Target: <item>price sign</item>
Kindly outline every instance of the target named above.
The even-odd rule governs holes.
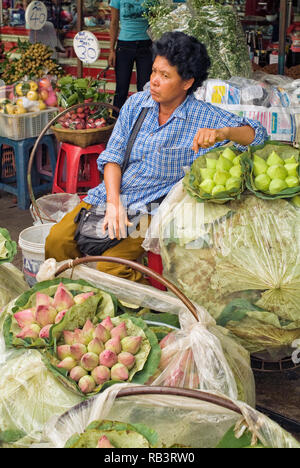
[[[26,10],[25,15],[26,25],[27,29],[35,30],[39,30],[43,28],[47,20],[47,9],[44,3],[43,3],[39,1],[32,1],[28,6]]]
[[[95,62],[98,58],[100,54],[100,49],[98,41],[95,35],[89,31],[81,31],[76,34],[73,42],[73,46],[76,54],[80,61],[86,64],[91,64]]]

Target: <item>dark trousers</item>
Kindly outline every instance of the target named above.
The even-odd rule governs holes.
[[[142,91],[145,84],[149,81],[152,70],[152,53],[151,46],[152,42],[148,39],[143,41],[118,41],[116,51],[116,63],[115,67],[116,81],[116,92],[113,105],[121,109],[127,98],[134,64],[136,64],[137,82],[137,90]]]

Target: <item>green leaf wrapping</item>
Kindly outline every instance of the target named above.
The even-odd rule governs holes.
[[[200,168],[201,169],[206,167],[206,158],[215,159],[216,161],[224,150],[224,146],[210,151],[203,156],[198,157],[193,163],[189,171],[188,171],[183,179],[183,184],[188,194],[199,202],[202,203],[206,201],[221,204],[237,199],[239,199],[244,189],[244,184],[245,174],[243,170],[244,166],[242,166],[241,187],[238,189],[235,188],[229,191],[225,191],[214,196],[206,193],[200,188],[201,178]],[[235,147],[230,147],[231,150],[236,153],[236,157],[242,153],[237,151]],[[245,153],[241,154],[241,162],[245,154]]]
[[[250,191],[257,197],[266,200],[273,200],[285,198],[292,198],[300,193],[300,186],[285,189],[277,194],[272,195],[272,194],[260,191],[256,187],[254,181],[255,177],[254,174],[253,157],[254,153],[266,161],[272,151],[275,151],[284,160],[289,158],[295,156],[296,161],[300,162],[299,154],[299,150],[287,144],[269,140],[264,145],[254,146],[249,146],[248,151],[242,161],[243,168],[246,175],[246,188]],[[298,174],[300,179],[300,166],[298,166]]]
[[[17,252],[17,246],[16,242],[12,240],[9,233],[7,229],[3,228],[0,228],[0,265],[3,263],[8,262],[12,262],[12,261],[15,256]]]

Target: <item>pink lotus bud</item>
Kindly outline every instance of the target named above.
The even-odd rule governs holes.
[[[35,317],[36,309],[34,308],[29,308],[31,309],[26,309],[18,312],[14,314],[14,317],[17,322],[19,327],[21,328],[28,327],[35,322]]]
[[[84,354],[81,359],[81,365],[84,369],[88,371],[92,371],[95,367],[97,367],[99,362],[99,358],[98,355],[90,352],[85,354]]]
[[[103,366],[99,366],[94,369],[93,368],[92,374],[91,374],[97,385],[101,385],[105,383],[106,381],[110,380],[110,371],[108,367]]]
[[[109,340],[105,343],[105,349],[110,350],[117,354],[119,354],[121,351],[121,342],[119,337],[116,337]]]
[[[64,311],[60,311],[57,315],[55,319],[55,324],[59,323],[63,318],[67,312],[67,310],[62,310]]]
[[[36,324],[31,324],[30,326],[26,327],[24,327],[18,335],[15,336],[18,338],[24,339],[26,338],[30,338],[35,339],[39,337],[40,330],[41,330],[39,326]]]
[[[72,345],[71,344],[70,349],[71,357],[78,361],[81,359],[84,354],[86,354],[87,350],[86,346],[80,343],[76,343]]]
[[[172,332],[168,334],[160,341],[159,345],[161,349],[163,349],[167,346],[173,343],[176,341],[176,337],[174,332]]]
[[[79,332],[77,328],[74,333],[78,333],[79,337],[79,342],[85,345],[88,345],[91,340],[92,342],[92,340],[94,336],[94,326],[90,320],[87,320],[82,330]]]
[[[104,435],[99,440],[96,448],[115,448],[110,442],[108,438]]]
[[[119,380],[124,381],[128,380],[129,377],[128,370],[123,364],[117,363],[119,364],[115,364],[111,369],[111,380]]]
[[[76,343],[75,334],[74,332],[66,330],[63,331],[64,338],[64,342],[69,345]]]
[[[79,294],[73,297],[74,301],[77,304],[82,304],[88,297],[93,296],[96,294],[93,292],[89,292],[85,293]]]
[[[59,312],[62,310],[68,309],[74,305],[75,303],[72,295],[68,290],[63,283],[60,283],[55,293],[53,305],[57,310]]]
[[[118,362],[126,366],[129,370],[133,368],[135,364],[135,357],[133,354],[126,352],[121,352],[118,356]]]
[[[112,329],[110,333],[112,338],[117,337],[118,337],[121,339],[125,338],[127,335],[127,331],[125,322],[121,322],[120,324]]]
[[[122,350],[128,352],[132,354],[136,354],[139,350],[142,342],[142,337],[140,336],[129,336],[127,337],[126,337],[121,340]]]
[[[49,336],[50,329],[52,326],[52,324],[49,324],[42,328],[39,334],[39,337],[43,339],[47,338],[48,340]]]
[[[102,324],[98,324],[95,329],[94,332],[94,337],[99,339],[101,342],[105,343],[111,338],[110,333]]]
[[[94,338],[88,345],[88,351],[99,355],[104,349],[104,345],[103,344],[98,338]]]
[[[57,347],[57,354],[58,358],[62,361],[63,360],[67,357],[71,357],[70,345],[62,345]]]
[[[109,331],[111,331],[114,326],[112,322],[110,317],[109,316],[105,318],[101,323],[101,325]]]
[[[109,368],[110,368],[118,362],[118,358],[117,354],[110,350],[105,350],[100,354],[99,358],[99,362],[100,364]]]
[[[87,375],[88,375],[87,371],[80,366],[75,366],[77,367],[72,368],[69,375],[71,379],[77,382],[83,377]]]
[[[60,368],[62,368],[69,371],[75,367],[77,363],[76,362],[72,357],[67,357],[59,363],[57,367]]]
[[[90,393],[95,389],[96,385],[96,384],[94,380],[90,375],[86,375],[79,380],[78,385],[82,392],[86,394],[89,393]]]
[[[50,306],[42,305],[38,307],[36,311],[36,320],[41,327],[43,327],[49,324],[54,324],[57,313],[56,309]]]
[[[40,306],[53,306],[53,300],[50,296],[43,293],[37,292],[36,295],[36,308]]]

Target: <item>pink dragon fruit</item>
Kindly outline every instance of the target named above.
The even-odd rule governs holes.
[[[82,392],[86,394],[86,393],[90,393],[95,389],[96,385],[95,381],[94,380],[90,375],[86,375],[79,380],[78,385]]]
[[[123,364],[117,363],[119,364],[115,364],[111,369],[111,380],[115,380],[116,381],[121,380],[119,381],[124,381],[128,380],[129,377],[128,370]]]
[[[41,327],[43,327],[49,324],[54,324],[57,313],[56,309],[51,306],[41,305],[37,307],[36,312],[36,320]]]
[[[98,338],[101,342],[106,343],[111,337],[110,333],[102,324],[98,324],[94,330],[94,338]]]
[[[135,364],[135,360],[136,360],[134,355],[130,353],[126,352],[121,352],[118,356],[118,362],[126,366],[129,370],[133,368]]]
[[[119,354],[121,351],[121,344],[120,337],[114,337],[116,338],[112,338],[105,343],[105,349],[112,351],[117,354]]]
[[[49,324],[42,328],[39,334],[39,337],[43,339],[47,338],[48,340],[49,336],[50,329],[52,326],[52,324]]]
[[[107,367],[110,368],[118,362],[118,358],[117,354],[110,350],[105,350],[100,354],[99,359],[99,364]]]
[[[99,366],[95,368],[94,368],[91,374],[97,385],[102,385],[106,382],[110,380],[110,369],[104,366]]]
[[[110,317],[109,316],[105,318],[101,323],[101,325],[109,331],[111,331],[114,326],[112,322]]]
[[[142,342],[142,337],[140,336],[130,336],[123,338],[121,341],[122,350],[126,352],[128,352],[132,354],[136,354],[139,350]]]
[[[16,335],[17,338],[25,339],[26,338],[30,338],[35,339],[39,337],[40,330],[41,330],[39,326],[36,324],[32,324],[27,327],[24,327],[19,334]]]
[[[36,309],[34,308],[29,308],[31,309],[26,309],[18,312],[14,314],[14,317],[17,322],[19,327],[21,328],[28,327],[34,323],[35,323],[36,319]]]
[[[56,291],[54,298],[53,305],[59,313],[62,310],[68,309],[74,305],[75,303],[72,295],[64,285],[63,283],[60,283]]]
[[[104,435],[99,439],[96,449],[97,448],[115,448],[110,442],[108,438]]]
[[[125,338],[127,335],[126,323],[125,322],[121,322],[118,326],[115,327],[110,331],[112,339],[113,338],[118,337],[121,339]]]
[[[82,304],[87,299],[90,297],[95,295],[95,293],[93,292],[89,292],[85,293],[82,293],[77,295],[73,298],[75,303],[78,304]]]
[[[77,367],[72,368],[70,372],[70,378],[75,381],[78,382],[79,382],[80,379],[85,376],[88,375],[87,371],[80,366],[75,366]]]

